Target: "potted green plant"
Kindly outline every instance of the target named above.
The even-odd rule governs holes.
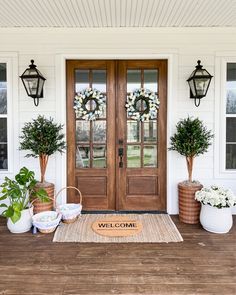
[[[202,121],[197,118],[192,118],[188,117],[179,121],[176,126],[177,131],[170,139],[170,146],[169,150],[177,151],[181,155],[185,156],[187,165],[188,173],[188,180],[185,181],[178,184],[179,210],[179,217],[181,222],[193,224],[199,222],[200,205],[195,199],[195,192],[201,189],[202,185],[198,181],[194,181],[192,177],[194,159],[201,154],[205,153],[208,149],[211,144],[211,139],[214,137],[211,131],[207,130]]]
[[[31,122],[26,123],[22,129],[22,134],[20,137],[21,140],[20,145],[20,150],[28,150],[31,152],[25,155],[29,157],[39,158],[40,167],[41,175],[41,181],[36,183],[36,189],[43,188],[45,189],[50,199],[53,200],[54,197],[54,184],[45,181],[45,175],[48,162],[50,156],[55,153],[58,152],[62,153],[66,145],[64,139],[64,134],[60,132],[63,128],[63,125],[54,123],[52,118],[48,119],[40,115]],[[39,202],[41,201],[36,201],[34,204],[34,212],[37,213],[43,211],[52,210],[53,206],[53,201],[50,202],[46,205]]]
[[[1,204],[0,207],[6,208],[5,209],[2,214],[4,217],[8,218],[7,225],[9,230],[13,233],[21,233],[29,231],[32,225],[33,207],[29,200],[29,196],[32,195],[37,198],[44,202],[48,201],[47,195],[44,189],[35,190],[35,185],[37,181],[34,179],[35,175],[33,171],[29,171],[26,167],[20,169],[19,173],[15,175],[15,179],[13,181],[6,176],[4,181],[1,185],[1,194],[0,201],[6,200],[6,202]]]

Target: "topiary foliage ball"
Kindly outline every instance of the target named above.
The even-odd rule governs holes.
[[[60,133],[63,128],[63,125],[54,123],[52,118],[48,119],[43,116],[39,116],[31,122],[26,123],[22,129],[22,134],[20,137],[21,140],[20,145],[20,150],[28,150],[32,151],[25,156],[28,157],[38,157],[43,154],[50,156],[51,155],[58,151],[58,152],[62,153],[66,146],[64,139],[64,134]]]
[[[175,134],[170,138],[170,146],[169,150],[173,150],[184,156],[189,157],[195,157],[206,152],[207,152],[208,148],[211,144],[211,140],[213,136],[212,132],[205,127],[202,121],[197,118],[193,118],[189,117],[179,121],[176,126],[177,130]]]

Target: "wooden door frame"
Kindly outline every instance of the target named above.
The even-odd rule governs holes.
[[[167,112],[167,140],[172,133],[172,126],[174,122],[173,114],[175,106],[175,94],[177,90],[177,84],[173,82],[174,76],[178,76],[178,60],[175,52],[167,53],[162,51],[157,54],[153,53],[135,54],[122,54],[118,52],[114,54],[105,54],[100,51],[97,53],[88,54],[83,51],[79,54],[69,53],[64,52],[56,55],[55,61],[56,83],[56,95],[57,99],[56,110],[56,120],[64,125],[64,132],[66,135],[66,61],[71,59],[82,60],[97,60],[102,59],[121,60],[130,60],[134,59],[143,60],[153,59],[157,60],[166,59],[168,71],[167,80],[167,101],[168,105]],[[56,155],[56,168],[57,172],[55,182],[57,191],[61,188],[66,186],[67,182],[67,152]],[[168,153],[167,156],[167,199],[166,197],[167,205],[167,213],[177,214],[175,207],[175,198],[171,197],[173,194],[171,186],[171,182],[173,174],[169,168],[171,164],[173,156]],[[67,202],[66,191],[63,191],[59,198],[59,202]]]

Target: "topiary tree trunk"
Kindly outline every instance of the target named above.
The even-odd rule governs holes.
[[[194,157],[192,156],[188,156],[190,157],[186,157],[187,166],[188,172],[188,181],[191,182],[192,182],[192,178],[193,164]]]
[[[41,183],[44,183],[45,181],[45,175],[48,161],[49,157],[47,154],[40,154],[39,157],[40,164],[41,178]]]

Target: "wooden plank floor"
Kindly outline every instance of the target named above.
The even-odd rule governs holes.
[[[33,295],[41,295],[48,294],[52,295],[93,294],[159,294],[163,295],[168,294],[236,294],[236,224],[228,234],[222,235],[209,233],[203,230],[200,225],[187,225],[179,222],[177,216],[171,216],[185,240],[181,243],[157,244],[96,244],[52,243],[53,234],[45,235],[41,234],[33,235],[29,233],[17,235],[9,233],[5,225],[6,221],[0,217],[0,294]]]

